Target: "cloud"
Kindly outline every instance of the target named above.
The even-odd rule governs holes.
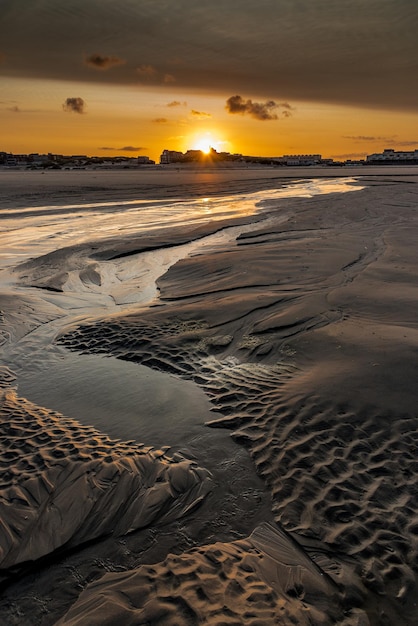
[[[127,146],[119,147],[119,148],[103,146],[104,147],[100,147],[97,149],[102,151],[106,151],[131,152],[137,152],[142,151],[146,149],[145,147],[131,146]]]
[[[91,81],[130,85],[137,80],[143,83],[169,86],[173,83],[184,93],[203,92],[207,95],[250,93],[255,102],[264,102],[265,93],[275,102],[307,102],[415,112],[418,108],[418,81],[414,80],[418,70],[418,8],[415,0],[316,0],[258,0],[240,0],[238,12],[236,2],[191,2],[187,0],[121,0],[117,3],[98,0],[67,2],[64,9],[56,0],[34,0],[30,2],[20,2],[18,11],[13,1],[6,2],[0,23],[1,50],[7,53],[7,63],[0,64],[1,75],[26,79],[55,79],[61,81]],[[86,72],[86,66],[73,61],[80,58],[80,50],[94,50],[92,68],[99,69],[110,66],[109,60],[127,60],[117,71]],[[104,46],[118,53],[114,56],[100,53]],[[280,117],[286,109],[282,107]]]
[[[167,107],[178,107],[182,106],[186,107],[187,106],[187,102],[184,101],[182,102],[174,100],[166,104]]]
[[[210,118],[213,116],[209,113],[195,110],[191,110],[190,114],[195,117],[199,118],[200,119],[205,119]]]
[[[154,66],[150,65],[143,64],[136,68],[136,71],[140,78],[140,79],[144,79],[148,80],[153,78],[157,76],[158,72],[156,68]]]
[[[354,136],[348,135],[344,135],[343,138],[352,140],[358,143],[368,142],[373,143],[377,143],[384,144],[388,146],[405,147],[412,147],[418,145],[418,140],[397,140],[397,135],[387,136],[374,136],[360,135]]]
[[[65,103],[63,105],[63,110],[67,112],[74,112],[82,115],[85,111],[86,102],[82,98],[78,97],[71,97],[66,99]]]
[[[85,58],[84,64],[88,66],[101,71],[105,71],[115,66],[123,65],[127,62],[123,59],[115,56],[110,56],[102,55],[95,53]]]
[[[336,159],[340,160],[353,159],[362,159],[366,156],[366,152],[358,152],[356,153],[335,154],[334,153],[333,158]]]
[[[172,74],[161,71],[154,66],[149,64],[142,64],[136,68],[136,73],[139,77],[140,82],[144,83],[159,84],[168,84],[176,82],[176,78]]]
[[[361,135],[353,136],[349,135],[345,135],[341,138],[348,139],[358,142],[393,142],[395,135],[393,136],[388,137],[380,136],[373,136]]]
[[[154,123],[160,124],[164,124],[168,122],[168,120],[167,119],[163,117],[158,117],[160,118],[155,118],[151,121]]]
[[[250,99],[245,100],[239,95],[229,97],[226,103],[226,110],[232,114],[240,114],[244,115],[247,114],[254,118],[262,121],[271,120],[277,120],[279,115],[275,112],[280,108],[279,104],[272,100],[267,101],[263,103],[254,102]],[[289,111],[286,108],[286,110],[289,115]]]
[[[26,108],[22,109],[16,102],[16,101],[11,100],[7,100],[5,101],[0,101],[0,104],[1,110],[7,111],[18,114],[23,113],[32,113],[39,112],[39,110],[37,109],[32,109]]]
[[[395,144],[400,147],[409,147],[418,146],[418,140],[410,140],[408,141],[394,141]]]

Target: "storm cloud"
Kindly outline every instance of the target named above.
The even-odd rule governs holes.
[[[266,95],[274,101],[315,102],[414,111],[418,109],[418,81],[414,80],[418,70],[418,3],[414,0],[347,0],[340,2],[333,0],[242,0],[238,3],[219,0],[191,4],[190,0],[119,0],[115,2],[88,0],[65,3],[65,10],[54,0],[33,0],[29,3],[6,2],[0,23],[0,40],[8,61],[0,64],[0,75],[9,77],[54,79],[64,81],[101,82],[131,85],[136,82],[141,89],[154,84],[168,89],[175,80],[176,90],[204,92],[208,95],[248,94],[257,102],[264,102]],[[78,61],[89,50],[103,50],[104,45],[114,56],[94,54],[87,65]],[[127,60],[114,71],[91,71],[92,67],[99,69],[109,68],[117,60]]]
[[[86,104],[84,100],[80,97],[70,97],[66,99],[63,105],[63,110],[66,112],[72,112],[80,114],[84,114]]]

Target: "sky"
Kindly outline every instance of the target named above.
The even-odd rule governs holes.
[[[162,149],[181,150],[212,147],[219,151],[261,156],[320,153],[325,158],[354,159],[385,149],[412,150],[418,147],[418,0],[0,0],[0,151],[17,153],[46,152],[65,154],[147,156],[158,161]]]

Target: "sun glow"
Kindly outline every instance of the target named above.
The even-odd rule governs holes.
[[[211,150],[212,146],[208,141],[204,140],[202,140],[196,144],[196,148],[194,148],[200,150],[205,154],[209,154]]]
[[[214,149],[217,151],[222,151],[223,149],[224,142],[218,139],[208,132],[203,135],[199,135],[195,136],[191,139],[191,143],[192,149],[201,151],[205,154],[210,154],[211,150]]]

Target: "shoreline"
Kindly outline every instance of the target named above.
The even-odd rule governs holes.
[[[285,184],[302,179],[322,178],[373,177],[393,177],[418,176],[418,166],[316,167],[297,167],[275,168],[268,167],[195,169],[183,168],[143,170],[82,170],[20,171],[0,170],[0,183],[3,191],[2,208],[16,208],[44,204],[49,194],[57,205],[68,203],[69,196],[77,202],[82,202],[86,194],[94,193],[99,200],[117,195],[118,199],[152,199],[160,200],[169,197],[175,199],[190,198],[244,193],[257,187],[267,189],[277,187],[278,182]],[[22,173],[31,189],[28,193],[22,192]]]

